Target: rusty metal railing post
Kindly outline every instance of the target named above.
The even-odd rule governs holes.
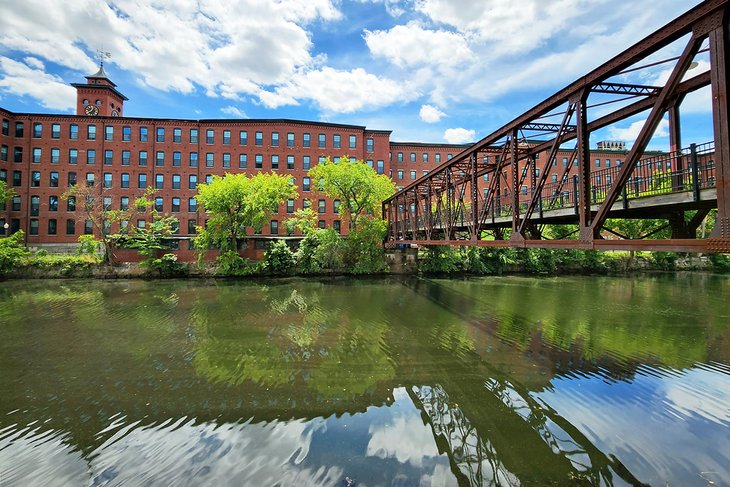
[[[701,187],[699,177],[699,172],[697,152],[697,148],[695,143],[690,145],[690,162],[692,175],[692,179],[693,197],[695,202],[700,200],[700,191]]]

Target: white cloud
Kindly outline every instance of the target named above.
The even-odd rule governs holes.
[[[231,115],[238,118],[246,118],[246,116],[245,112],[238,108],[232,105],[230,105],[225,107],[221,108],[221,112],[225,114]]]
[[[610,127],[608,130],[609,137],[613,140],[619,140],[628,142],[629,145],[635,141],[644,125],[646,120],[633,121],[630,126],[624,128],[616,127]],[[653,137],[667,137],[669,134],[668,129],[669,125],[667,120],[663,119],[659,124],[655,132]]]
[[[29,96],[35,98],[43,106],[51,109],[67,111],[76,107],[76,90],[59,77],[46,73],[43,69],[42,63],[39,64],[34,57],[27,65],[4,56],[0,56],[0,73],[4,74],[0,80],[0,92],[6,92],[19,96]]]
[[[462,128],[450,128],[445,131],[443,137],[448,143],[455,144],[462,144],[471,142],[475,142],[476,131]]]
[[[365,31],[364,38],[367,45],[373,55],[382,57],[399,66],[410,67],[426,64],[437,66],[455,66],[469,61],[473,55],[464,37],[459,34],[443,30],[430,30],[424,28],[416,22],[410,22],[405,25],[398,25],[387,31]]]
[[[400,17],[406,13],[406,4],[409,0],[358,0],[359,2],[364,3],[379,3],[383,4],[385,8],[389,15],[393,17]]]
[[[264,104],[270,108],[276,108],[283,105],[296,105],[300,99],[309,99],[313,101],[324,110],[342,113],[374,109],[400,101],[407,101],[419,95],[404,86],[392,80],[373,75],[360,68],[349,71],[336,70],[329,67],[299,73],[287,84],[277,88],[273,91],[264,91],[257,94]]]
[[[419,112],[419,116],[421,120],[427,123],[435,123],[441,120],[446,114],[437,108],[431,105],[422,105]]]

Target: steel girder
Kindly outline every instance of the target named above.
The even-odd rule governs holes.
[[[418,241],[419,231],[425,230],[426,241],[432,241],[438,229],[443,230],[443,239],[450,242],[456,234],[457,223],[467,218],[470,240],[477,240],[488,219],[509,208],[512,215],[513,245],[529,245],[524,235],[534,211],[542,208],[541,193],[547,179],[547,169],[561,144],[576,138],[575,154],[579,163],[577,219],[580,225],[580,246],[587,248],[605,247],[598,240],[605,220],[643,152],[652,134],[666,113],[670,113],[670,136],[673,149],[681,146],[678,111],[685,94],[708,85],[712,85],[717,171],[718,224],[705,250],[712,251],[730,251],[730,131],[728,120],[730,105],[727,96],[728,60],[730,41],[728,37],[728,13],[730,0],[707,0],[534,107],[421,178],[384,203],[384,214],[393,219],[389,227],[389,239]],[[591,209],[591,188],[588,143],[590,132],[650,109],[650,114],[625,162],[597,211]],[[609,80],[654,53],[688,35],[688,43],[664,86],[646,86],[613,82]],[[621,107],[595,120],[589,120],[587,99],[591,93],[637,97],[638,101]],[[710,71],[681,82],[700,46],[709,39]],[[526,176],[518,177],[518,162],[526,158],[531,176],[531,194],[521,216],[519,191]],[[519,136],[526,131],[540,131],[554,134],[551,139],[536,145]],[[534,154],[547,150],[551,151],[538,181],[534,180]],[[557,115],[552,112],[563,104],[568,106],[561,124],[542,123],[540,119]],[[480,191],[479,176],[492,175],[484,195]],[[481,155],[496,155],[492,163],[482,162]],[[567,180],[567,168],[560,181],[559,192]],[[678,246],[684,248],[699,248],[697,243]],[[512,177],[508,179],[503,171],[511,167]],[[683,164],[681,156],[676,163]]]

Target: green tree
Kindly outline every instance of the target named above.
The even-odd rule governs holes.
[[[365,214],[380,216],[383,201],[395,192],[396,186],[394,182],[385,175],[377,174],[371,167],[361,160],[350,161],[348,157],[342,157],[339,162],[334,162],[328,158],[310,170],[309,174],[315,183],[315,188],[333,199],[339,199],[341,203],[340,211],[350,222],[353,229],[357,228],[358,219]]]
[[[303,208],[294,212],[292,217],[288,218],[286,221],[287,232],[292,233],[296,230],[301,231],[305,236],[310,234],[317,229],[317,223],[318,215],[310,208]]]
[[[237,250],[239,240],[246,236],[247,228],[251,227],[256,231],[260,231],[263,225],[282,202],[289,198],[295,198],[299,195],[287,176],[260,173],[250,178],[244,174],[227,174],[222,177],[215,175],[210,183],[199,186],[197,198],[209,217],[206,228],[200,228],[199,235],[194,239],[198,249],[206,249],[212,246],[217,246],[223,250]]]
[[[79,219],[83,221],[90,221],[95,235],[100,239],[104,252],[103,259],[106,264],[114,264],[114,256],[113,252],[123,235],[119,233],[111,233],[114,224],[118,224],[122,227],[123,222],[130,222],[136,210],[135,208],[124,210],[112,208],[112,196],[106,189],[98,186],[76,185],[71,187],[61,195],[62,199],[75,201],[77,209],[81,210]]]
[[[11,188],[7,186],[6,182],[0,180],[0,203],[6,203],[10,201],[17,193]]]

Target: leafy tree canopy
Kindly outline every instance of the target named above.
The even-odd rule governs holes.
[[[199,186],[197,198],[209,216],[206,228],[201,228],[196,241],[198,248],[206,248],[212,245],[218,246],[222,249],[236,250],[240,239],[246,236],[246,227],[251,227],[256,231],[260,231],[263,225],[282,202],[289,198],[295,198],[299,195],[287,176],[273,174],[259,173],[252,177],[242,174],[227,174],[223,176],[214,176],[211,182]]]
[[[394,182],[385,175],[378,174],[367,164],[361,160],[350,161],[348,157],[342,157],[339,162],[334,162],[328,158],[310,170],[309,175],[313,180],[317,190],[323,192],[332,199],[339,199],[341,203],[340,212],[350,219],[353,229],[357,228],[358,219],[365,214],[380,216],[382,208],[382,202],[395,192],[396,186]]]

